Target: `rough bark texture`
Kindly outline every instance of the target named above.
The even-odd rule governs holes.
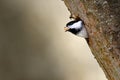
[[[71,14],[79,17],[85,22],[86,26],[89,36],[89,45],[93,54],[101,67],[103,70],[105,74],[108,79],[109,80],[120,80],[120,18],[120,0],[64,0],[65,3],[68,9],[71,13]]]

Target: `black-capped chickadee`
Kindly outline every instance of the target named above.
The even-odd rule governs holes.
[[[84,22],[81,20],[75,20],[68,22],[66,25],[66,27],[64,27],[65,33],[67,31],[72,33],[76,35],[87,39],[88,38],[88,34],[85,27]]]

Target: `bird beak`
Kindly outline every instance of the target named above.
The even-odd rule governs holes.
[[[69,30],[71,28],[67,27],[64,27],[65,32]]]

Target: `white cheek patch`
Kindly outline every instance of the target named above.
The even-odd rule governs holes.
[[[73,24],[74,25],[68,26],[68,27],[72,29],[73,28],[74,28],[78,29],[82,27],[82,21],[79,21]]]

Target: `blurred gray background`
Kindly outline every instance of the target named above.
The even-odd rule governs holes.
[[[68,21],[69,21],[69,16],[70,14],[67,9],[63,1],[59,0],[0,0],[0,80],[106,80],[106,77],[105,77],[103,72],[94,58],[85,40],[70,33],[65,33],[63,29]]]

